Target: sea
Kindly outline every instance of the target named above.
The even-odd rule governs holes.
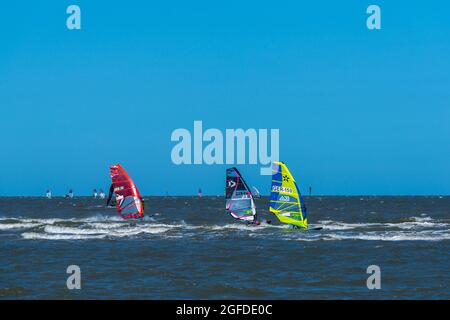
[[[103,200],[86,197],[73,198],[0,197],[0,299],[269,299],[450,299],[450,196],[326,196],[305,197],[309,224],[313,227],[322,226],[322,230],[293,230],[281,224],[268,211],[268,198],[256,199],[259,220],[272,220],[271,224],[250,226],[235,220],[224,212],[225,202],[224,197],[145,197],[146,216],[140,221],[126,221],[119,216],[115,208],[106,208]],[[78,266],[80,289],[68,289],[67,282],[72,275],[69,266]],[[373,289],[374,280],[379,285]]]

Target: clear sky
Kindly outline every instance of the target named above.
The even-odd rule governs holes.
[[[450,5],[447,1],[359,1],[133,1],[55,1],[10,1],[0,9],[0,67],[1,155],[0,195],[41,195],[50,187],[56,195],[73,188],[76,194],[88,194],[94,188],[109,188],[109,164],[120,162],[133,178],[143,194],[195,194],[199,186],[208,194],[223,194],[225,165],[175,166],[171,160],[171,132],[178,127],[192,129],[194,120],[202,120],[204,128],[280,128],[280,156],[289,166],[304,193],[310,184],[316,194],[450,194]],[[259,176],[259,165],[245,165],[239,167],[249,182],[267,195],[270,187],[270,176]],[[380,5],[382,12],[382,30],[371,31],[366,28],[366,7],[371,4]],[[66,26],[66,7],[74,3],[81,7],[82,29],[69,31]]]

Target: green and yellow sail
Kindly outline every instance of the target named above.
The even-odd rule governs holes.
[[[272,165],[272,184],[270,202],[269,211],[275,214],[280,221],[280,222],[296,226],[307,229],[308,227],[306,211],[302,198],[296,183],[292,175],[285,164],[282,162],[274,162]]]

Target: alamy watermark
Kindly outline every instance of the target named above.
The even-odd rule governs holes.
[[[366,27],[370,30],[381,30],[381,10],[380,6],[374,4],[370,4],[366,10],[366,14],[370,14],[369,15],[366,20]],[[66,18],[66,27],[70,30],[81,30],[81,10],[80,6],[71,4],[66,9],[66,14],[70,15]]]
[[[66,10],[66,13],[70,15],[66,18],[66,27],[70,30],[80,30],[81,28],[81,10],[79,6],[77,5],[69,5]]]
[[[67,267],[66,272],[66,273],[71,275],[67,278],[66,284],[67,288],[67,289],[71,290],[76,289],[81,289],[81,270],[79,266],[77,265],[71,265]]]
[[[259,129],[226,129],[224,134],[221,130],[214,128],[210,128],[204,131],[202,121],[194,121],[193,132],[189,129],[181,128],[176,129],[171,133],[171,142],[179,142],[172,148],[171,155],[171,159],[173,163],[177,165],[206,164],[206,165],[223,164],[231,165],[236,164],[250,164],[254,165],[258,164],[263,166],[260,170],[260,175],[272,175],[271,162],[279,160],[279,129]],[[269,144],[269,134],[270,136],[270,147]]]
[[[369,30],[380,30],[381,28],[381,8],[377,5],[369,5],[367,8],[366,13],[371,15],[367,18],[366,23],[366,25]]]
[[[381,270],[379,266],[375,265],[371,265],[367,267],[366,273],[371,275],[367,278],[366,284],[368,289],[370,290],[377,289],[381,289]]]

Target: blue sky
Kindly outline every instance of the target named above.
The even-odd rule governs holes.
[[[194,194],[200,185],[206,194],[223,194],[225,165],[175,166],[171,160],[171,132],[178,127],[192,129],[194,120],[202,120],[204,128],[280,128],[280,155],[296,177],[303,192],[311,185],[315,194],[450,194],[450,25],[449,21],[450,5],[445,1],[434,1],[432,6],[414,1],[322,1],[310,2],[288,1],[281,3],[270,1],[129,1],[118,5],[109,1],[33,1],[5,4],[0,14],[0,97],[2,149],[0,195],[40,195],[48,188],[61,195],[71,188],[78,194],[88,194],[95,187],[109,188],[108,165],[119,162],[126,168],[144,194]],[[239,166],[249,183],[268,194],[271,177],[259,175],[259,165]],[[366,9],[369,4],[378,4],[382,11],[382,30],[370,31],[366,28]],[[82,30],[69,31],[66,27],[66,7],[74,3],[81,7]]]

